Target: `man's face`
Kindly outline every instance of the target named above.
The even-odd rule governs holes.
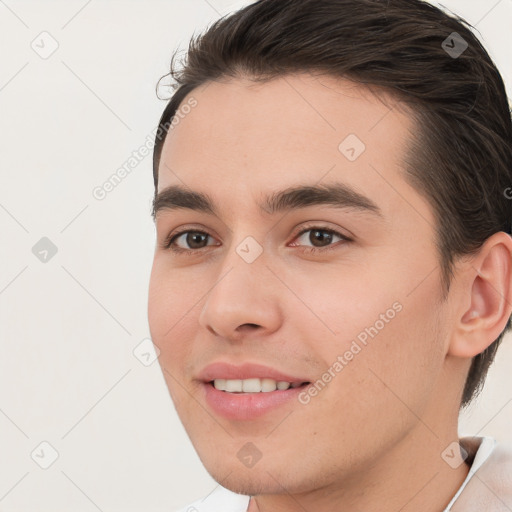
[[[178,413],[205,467],[222,485],[245,494],[295,492],[326,486],[367,468],[390,448],[406,438],[418,440],[447,421],[437,400],[447,342],[447,305],[441,301],[440,270],[434,243],[434,218],[428,203],[404,180],[402,160],[412,121],[404,114],[389,108],[363,88],[349,81],[305,75],[285,76],[260,85],[244,80],[211,83],[190,93],[197,102],[167,135],[160,163],[158,193],[172,186],[207,195],[214,212],[184,207],[172,208],[169,200],[156,215],[157,240],[149,292],[149,321],[152,338],[161,351],[159,362]],[[216,390],[210,381],[229,388],[255,390],[264,377],[278,381],[285,376],[295,387],[253,394]],[[335,200],[304,192],[278,203],[276,195],[295,188],[340,186]],[[170,248],[163,248],[168,236],[186,231]]]

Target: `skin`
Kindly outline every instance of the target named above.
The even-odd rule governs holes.
[[[161,351],[159,361],[175,407],[206,469],[222,486],[252,497],[249,512],[323,511],[442,511],[469,472],[464,462],[453,470],[440,455],[457,438],[458,407],[471,358],[497,338],[511,312],[511,238],[504,233],[495,233],[474,256],[458,259],[448,296],[443,300],[439,260],[434,243],[435,216],[426,199],[406,182],[401,164],[407,141],[416,128],[403,109],[390,108],[363,87],[350,81],[304,74],[284,76],[259,85],[244,77],[202,85],[191,93],[198,103],[168,134],[161,156],[158,191],[175,184],[208,194],[218,207],[219,216],[187,209],[161,210],[156,215],[157,240],[149,290],[148,316],[152,338]],[[234,421],[215,415],[203,399],[197,373],[212,361],[256,362],[315,382],[348,349],[359,333],[376,322],[396,301],[403,307],[307,406],[294,400],[254,421]],[[257,207],[267,194],[297,185],[331,184],[346,183],[378,204],[382,217],[362,210],[321,205],[272,214]],[[212,237],[191,256],[162,248],[165,237],[184,228],[206,232]],[[306,252],[317,240],[309,232],[298,237],[301,229],[316,227],[340,232],[352,241],[333,238],[330,251]],[[364,142],[366,150],[352,163],[337,148],[351,132]],[[264,249],[254,263],[246,263],[234,249],[249,235]],[[242,464],[236,454],[249,441],[263,454],[251,469]],[[181,236],[181,248],[190,248]]]

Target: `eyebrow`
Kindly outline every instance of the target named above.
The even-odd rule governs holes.
[[[381,209],[369,198],[358,192],[346,184],[340,183],[326,185],[296,186],[272,193],[268,196],[258,205],[261,210],[270,214],[314,206],[329,206],[344,209],[353,209],[373,214],[383,218]],[[218,208],[208,194],[190,190],[180,185],[172,185],[164,189],[157,194],[153,201],[152,215],[155,220],[158,211],[167,210],[189,209],[219,216]]]

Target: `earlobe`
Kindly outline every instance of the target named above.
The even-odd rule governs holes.
[[[465,277],[464,281],[466,289],[462,290],[463,296],[469,294],[470,298],[468,308],[467,301],[459,312],[459,318],[453,334],[448,353],[456,357],[471,358],[479,354],[495,341],[504,329],[512,312],[512,238],[504,232],[499,232],[491,236],[472,259],[464,271]]]

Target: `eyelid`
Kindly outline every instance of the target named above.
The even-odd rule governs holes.
[[[331,225],[326,221],[318,220],[316,221],[308,221],[301,223],[297,230],[294,230],[293,241],[304,234],[305,232],[316,229],[317,230],[325,231],[338,236],[345,241],[352,242],[357,238],[348,229],[340,227],[336,225]],[[316,248],[320,251],[323,249],[320,247]],[[331,248],[334,244],[327,246]],[[307,247],[315,247],[313,246],[304,246]],[[327,249],[326,245],[325,249]]]

